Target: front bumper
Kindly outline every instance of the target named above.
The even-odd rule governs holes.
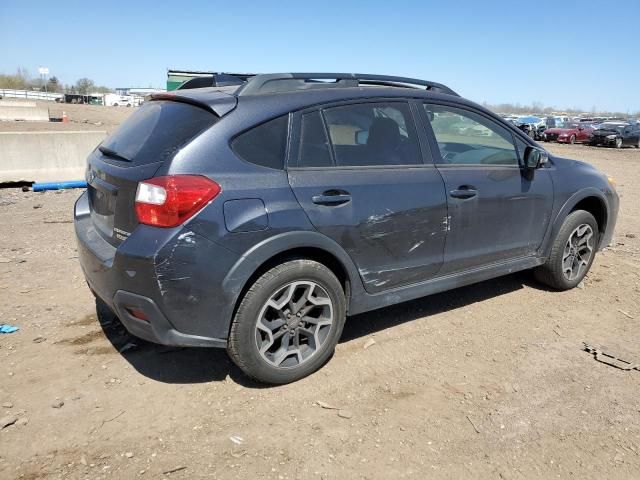
[[[598,250],[602,250],[611,244],[613,237],[617,220],[619,208],[619,197],[617,193],[613,188],[609,191],[605,192],[607,198],[608,208],[608,213],[607,224],[604,232],[600,239],[600,242],[598,246]]]
[[[589,142],[593,145],[600,145],[611,146],[615,145],[616,141],[616,139],[609,139],[605,137],[592,137]]]
[[[129,238],[116,247],[107,242],[94,227],[90,217],[87,196],[85,192],[76,202],[74,213],[74,223],[77,240],[79,260],[90,290],[114,311],[131,334],[155,343],[178,346],[225,347],[233,308],[223,286],[224,277],[240,256],[182,227],[169,230],[139,225]],[[149,321],[141,320],[130,312],[140,310]]]

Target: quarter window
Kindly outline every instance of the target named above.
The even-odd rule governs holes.
[[[385,166],[422,164],[415,128],[407,103],[367,103],[335,107],[324,110],[324,115],[332,146],[336,166]]]
[[[426,104],[424,106],[430,121],[441,155],[440,164],[467,165],[496,165],[519,166],[518,157],[513,141],[513,136],[509,130],[481,115],[454,107]]]
[[[276,169],[284,169],[284,164],[286,153],[288,126],[288,116],[286,115],[257,126],[243,133],[234,139],[232,143],[232,148],[240,157],[249,162],[261,166]]]

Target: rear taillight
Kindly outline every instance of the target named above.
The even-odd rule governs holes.
[[[176,175],[152,178],[139,183],[136,194],[135,206],[138,219],[140,223],[160,227],[174,227],[186,221],[220,193],[221,187],[215,182],[206,177],[194,175]]]

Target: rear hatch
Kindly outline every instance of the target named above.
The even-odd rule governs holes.
[[[127,119],[115,132],[104,140],[89,157],[87,173],[89,206],[92,222],[102,237],[112,245],[117,246],[129,236],[138,223],[135,211],[135,198],[138,182],[152,177],[164,163],[170,161],[180,149],[217,122],[219,118],[211,109],[182,101],[164,100],[155,100],[147,102]]]

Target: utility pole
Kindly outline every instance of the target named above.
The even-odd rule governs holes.
[[[40,66],[38,70],[43,82],[45,88],[45,92],[48,93],[46,77],[49,75],[49,68],[47,67]]]

